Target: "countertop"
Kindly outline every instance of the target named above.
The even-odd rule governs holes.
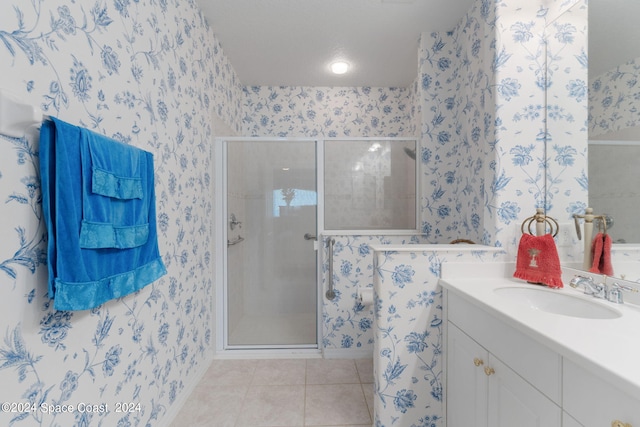
[[[372,250],[382,252],[411,252],[434,251],[463,252],[486,252],[501,253],[505,251],[504,248],[475,244],[407,244],[403,245],[399,244],[391,244],[387,245],[383,244],[372,244],[370,246]]]
[[[640,306],[628,303],[618,304],[584,295],[582,291],[571,288],[563,276],[564,288],[556,290],[537,285],[528,284],[524,281],[510,277],[505,277],[504,272],[510,270],[499,263],[488,263],[471,265],[467,263],[443,263],[441,284],[446,290],[456,293],[498,319],[506,322],[531,338],[545,345],[556,352],[635,397],[640,399]],[[495,288],[513,286],[547,290],[574,296],[605,305],[620,312],[621,316],[613,319],[586,319],[544,312],[518,304],[495,292]],[[473,271],[473,276],[469,277],[468,271]]]

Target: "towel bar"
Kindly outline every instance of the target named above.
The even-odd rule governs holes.
[[[328,289],[325,295],[327,299],[332,300],[335,298],[336,294],[334,290],[333,275],[333,247],[335,243],[335,238],[331,238],[327,240],[328,254],[329,274]]]

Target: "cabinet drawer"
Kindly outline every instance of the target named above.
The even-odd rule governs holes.
[[[447,299],[448,320],[455,324],[490,352],[554,402],[559,405],[561,396],[562,361],[561,356],[508,325],[492,316],[478,307],[452,292],[447,292]]]
[[[565,411],[585,427],[592,427],[611,426],[613,421],[618,420],[636,427],[640,427],[640,398],[636,396],[631,396],[618,389],[613,385],[565,358],[563,373],[563,406]]]

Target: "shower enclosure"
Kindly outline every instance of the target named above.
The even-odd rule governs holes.
[[[226,142],[226,201],[228,225],[227,229],[226,348],[306,348],[317,348],[317,255],[315,250],[317,229],[316,142],[311,140],[281,141],[252,140],[230,140]]]
[[[222,265],[215,281],[221,285],[216,293],[217,318],[216,339],[218,350],[291,349],[316,352],[319,348],[320,321],[324,292],[318,284],[323,282],[319,272],[321,263],[318,236],[353,234],[413,234],[417,231],[416,172],[416,140],[412,138],[342,138],[312,139],[224,138],[216,141],[218,161],[216,169],[217,216],[224,221],[217,221],[218,253]],[[344,304],[350,304],[347,295]]]

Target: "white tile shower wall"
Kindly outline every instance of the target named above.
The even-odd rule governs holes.
[[[607,232],[615,243],[627,243],[640,242],[640,229],[637,217],[640,207],[640,199],[637,192],[638,184],[640,180],[640,170],[637,163],[640,158],[640,141],[633,143],[611,144],[589,144],[589,170],[591,179],[589,185],[589,205],[597,215],[605,214],[610,215],[614,220],[613,227],[608,227]]]
[[[28,2],[8,0],[0,4],[0,85],[47,113],[154,153],[160,250],[169,274],[139,292],[87,312],[55,312],[46,296],[45,233],[39,202],[38,144],[34,141],[1,139],[0,174],[0,316],[0,401],[57,404],[108,404],[109,411],[60,413],[0,413],[0,425],[112,425],[162,425],[179,404],[184,391],[208,363],[214,341],[212,327],[213,234],[212,183],[210,148],[212,118],[217,115],[232,129],[240,131],[242,87],[194,1],[150,1],[82,2],[63,0]],[[115,412],[115,402],[139,403],[131,413]]]
[[[225,225],[228,235],[228,240],[233,240],[241,236],[248,239],[247,228],[251,228],[247,221],[247,199],[244,191],[245,187],[246,155],[241,145],[230,144],[227,151],[227,163],[234,166],[227,169],[227,211],[229,218],[225,218]],[[227,269],[227,309],[226,318],[228,330],[234,330],[240,321],[244,312],[244,288],[246,268],[245,261],[246,257],[245,251],[250,241],[228,247],[227,265],[218,267]],[[237,220],[242,222],[242,229],[236,227],[231,231],[230,224],[230,214],[235,214]]]
[[[442,298],[442,289],[438,284],[442,264],[448,261],[462,262],[467,261],[482,263],[500,260],[502,256],[496,252],[470,251],[457,251],[452,245],[438,250],[386,251],[380,246],[375,247],[373,272],[374,280],[374,376],[375,380],[374,401],[375,425],[404,427],[417,426],[443,426],[445,382],[443,367],[444,344],[442,326],[443,313]]]

